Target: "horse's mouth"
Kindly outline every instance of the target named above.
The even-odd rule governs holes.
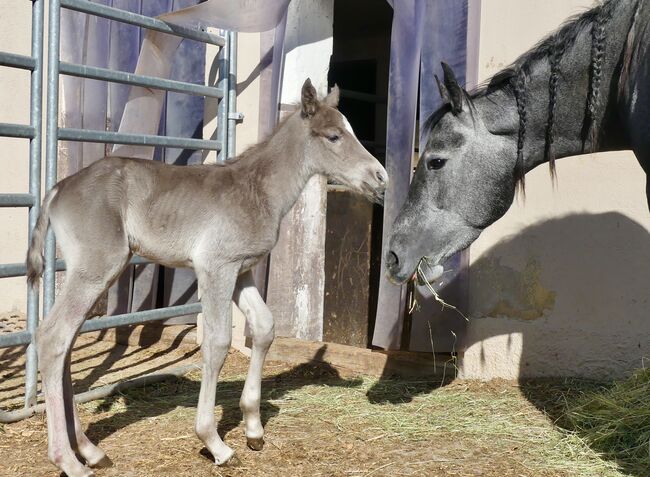
[[[413,276],[413,278],[417,281],[418,285],[424,285],[427,283],[431,284],[436,281],[440,279],[443,275],[445,271],[443,265],[429,265],[426,258],[423,258],[420,262]]]

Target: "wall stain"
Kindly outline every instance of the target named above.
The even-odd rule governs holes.
[[[541,265],[536,259],[530,259],[522,271],[501,264],[499,259],[480,260],[481,265],[471,270],[471,291],[470,295],[471,315],[475,317],[503,317],[522,320],[534,320],[543,317],[546,310],[551,310],[555,306],[556,292],[546,288],[540,281]]]

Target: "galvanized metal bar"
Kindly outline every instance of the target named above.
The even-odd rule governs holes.
[[[116,71],[104,68],[61,62],[60,65],[60,72],[68,75],[86,78],[109,81],[119,83],[158,89],[182,93],[218,98],[223,97],[224,92],[218,88],[208,86],[185,82],[135,74],[121,71]]]
[[[0,279],[5,278],[10,278],[17,277],[26,276],[26,266],[24,262],[20,263],[0,264]],[[55,270],[60,271],[65,270],[65,264],[63,260],[60,259],[55,262]]]
[[[0,264],[0,279],[5,278],[20,277],[26,275],[26,267],[25,263],[12,263],[8,264]],[[152,262],[142,257],[134,256],[129,263],[132,265],[148,264]],[[66,271],[66,266],[65,261],[62,259],[57,259],[55,263],[55,271]]]
[[[8,137],[25,138],[33,138],[35,133],[34,128],[31,126],[14,124],[6,123],[0,123],[0,136]]]
[[[86,321],[81,328],[81,333],[103,330],[120,326],[135,325],[190,314],[200,313],[202,308],[200,303],[188,304],[135,312],[111,316],[107,316]]]
[[[0,66],[5,66],[29,70],[33,70],[36,65],[36,60],[32,57],[6,52],[0,52]]]
[[[219,102],[217,109],[217,138],[224,146],[217,156],[217,161],[222,162],[226,160],[228,151],[228,135],[227,133],[228,111],[229,113],[228,104],[229,95],[225,95]],[[220,49],[217,57],[219,73],[218,74],[217,87],[223,91],[229,91],[228,84],[229,69],[228,65],[229,61],[229,48],[227,44]],[[222,29],[220,33],[227,35]]]
[[[0,348],[4,348],[18,346],[23,346],[31,343],[32,333],[25,330],[26,331],[13,332],[0,334]]]
[[[34,130],[34,136],[30,141],[29,176],[29,195],[32,201],[28,217],[28,244],[31,243],[31,238],[40,210],[41,185],[42,119],[42,90],[43,68],[44,0],[32,0],[32,38],[31,53],[34,65],[31,75],[30,102],[30,123]],[[26,350],[25,389],[25,409],[36,404],[38,380],[38,358],[35,341],[31,340]],[[39,296],[40,292],[38,288],[27,285],[26,330],[31,337],[35,336],[39,320]]]
[[[0,194],[0,208],[5,207],[32,207],[34,204],[34,197],[30,194]]]
[[[58,135],[59,91],[60,32],[60,12],[61,4],[60,0],[49,0],[48,39],[48,54],[46,131],[45,188],[47,192],[57,183]],[[43,316],[47,315],[53,305],[55,296],[55,275],[56,247],[54,235],[50,226],[46,235],[45,246],[45,259],[43,281]]]
[[[123,10],[84,0],[60,0],[60,5],[67,9],[81,12],[137,26],[194,40],[219,46],[223,46],[226,43],[223,37],[199,30],[172,24],[161,20]]]
[[[190,149],[195,149],[220,150],[222,146],[220,141],[187,138],[132,134],[120,133],[108,131],[90,130],[86,130],[70,128],[59,128],[58,137],[61,140],[65,140],[87,142],[138,145],[174,147],[180,147]]]
[[[237,93],[236,89],[237,83],[237,32],[230,31],[228,35],[229,63],[228,67],[229,71],[228,78],[228,111],[227,134],[227,158],[231,158],[236,156],[236,127],[239,119],[236,117],[237,99]]]
[[[144,386],[170,379],[181,377],[189,372],[201,368],[196,364],[190,364],[149,374],[132,379],[111,384],[92,389],[74,396],[75,403],[84,403],[103,398],[108,396],[131,388]],[[0,423],[6,424],[16,422],[30,417],[36,414],[45,412],[45,404],[39,404],[28,408],[12,411],[0,411]]]

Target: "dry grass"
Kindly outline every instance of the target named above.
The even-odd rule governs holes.
[[[267,363],[263,388],[263,417],[267,434],[265,449],[260,453],[246,449],[238,402],[249,360],[233,351],[228,358],[217,392],[217,418],[221,435],[236,451],[240,461],[233,468],[215,468],[192,431],[199,386],[199,371],[179,379],[142,388],[80,406],[80,413],[89,437],[107,451],[116,465],[98,471],[97,476],[311,476],[488,476],[492,477],[597,476],[648,476],[648,454],[650,375],[642,372],[626,383],[605,387],[590,382],[553,380],[526,382],[452,382],[445,385],[420,379],[395,379],[363,377],[346,374],[326,365],[291,366],[283,363]],[[116,347],[107,343],[81,343],[73,356],[75,381],[87,387],[198,359],[192,351]],[[0,476],[59,476],[46,459],[46,425],[41,415],[16,424],[0,426]],[[21,364],[15,353],[0,356],[0,372],[6,379],[0,381],[0,404],[4,409],[22,391],[15,384]],[[92,370],[103,369],[101,376]]]

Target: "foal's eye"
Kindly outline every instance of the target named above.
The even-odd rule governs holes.
[[[327,138],[330,142],[334,143],[338,141],[339,141],[340,137],[339,135],[334,134],[332,135],[327,136]]]
[[[446,164],[447,160],[438,158],[433,158],[428,160],[426,166],[428,170],[438,170],[442,168]]]

